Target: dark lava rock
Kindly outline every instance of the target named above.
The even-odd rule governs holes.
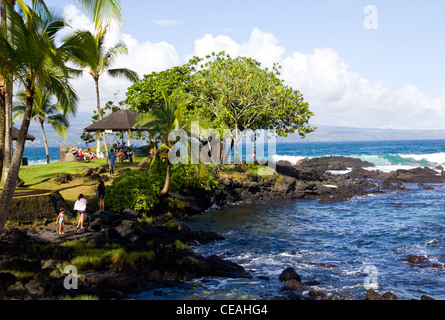
[[[301,278],[292,267],[287,267],[279,276],[279,280],[285,282],[291,280],[296,280],[299,282],[301,282]]]
[[[385,300],[397,300],[397,298],[394,293],[390,292],[386,292],[382,295],[382,299]]]
[[[0,272],[0,290],[6,290],[10,285],[14,284],[17,280],[17,279],[13,274],[5,272]]]
[[[369,289],[367,292],[367,293],[364,300],[382,300],[382,296],[377,292],[372,289]]]
[[[295,279],[290,279],[292,280],[285,281],[284,285],[283,290],[288,290],[292,291],[301,292],[301,294],[304,290],[304,285],[300,282]]]
[[[428,260],[427,259],[425,256],[420,256],[412,255],[402,260],[411,263],[417,264],[422,263]]]

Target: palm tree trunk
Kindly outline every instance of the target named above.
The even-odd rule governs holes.
[[[2,179],[3,165],[4,159],[4,155],[5,135],[5,112],[4,95],[0,92],[1,97],[0,98],[0,182]]]
[[[103,120],[103,119],[100,107],[100,99],[99,84],[99,80],[98,78],[94,78],[95,82],[96,92],[97,104],[97,108],[99,119],[99,120]],[[106,133],[104,131],[103,134],[103,139],[105,147],[104,153],[105,151],[105,156],[107,156],[108,148],[106,137]],[[99,149],[100,151],[100,146],[97,146]]]
[[[2,177],[4,161],[5,153],[5,140],[6,136],[5,133],[6,120],[6,116],[5,112],[6,112],[5,106],[6,102],[5,98],[6,96],[6,87],[5,80],[0,75],[0,87],[1,85],[0,92],[1,96],[0,107],[0,181],[2,181]],[[5,27],[7,22],[5,0],[0,0],[0,11],[1,16],[0,19],[2,27]]]
[[[48,165],[50,162],[48,146],[47,140],[44,128],[44,121],[40,120],[39,120],[41,127],[43,137],[44,141],[44,143],[46,154],[46,159]]]
[[[4,111],[5,119],[5,123],[4,128],[5,132],[4,143],[4,150],[3,169],[4,169],[2,177],[2,182],[1,184],[3,187],[6,182],[6,178],[9,171],[11,167],[13,148],[12,143],[12,83],[8,81],[5,81],[6,90],[5,101],[5,113]]]
[[[170,174],[170,164],[168,164],[167,167],[166,178],[163,189],[161,191],[159,195],[162,196],[163,196],[167,195],[169,191],[170,179],[171,175]]]
[[[2,205],[0,208],[0,233],[4,229],[11,207],[14,194],[15,191],[22,159],[27,135],[31,117],[32,107],[33,101],[33,97],[27,97],[27,104],[23,121],[20,129],[19,134],[11,164],[10,170],[7,176],[4,188],[0,197],[0,202]]]
[[[13,87],[13,83],[7,79],[3,79],[3,81],[5,92],[5,98],[4,105],[5,109],[4,114],[5,118],[4,127],[5,135],[4,135],[2,168],[4,169],[2,176],[0,173],[1,183],[2,187],[6,182],[6,177],[10,169],[11,165],[13,148],[12,137],[12,107]],[[0,0],[1,18],[1,24],[4,30],[6,30],[7,23],[6,10],[5,0]],[[14,0],[7,0],[13,7],[16,1]]]

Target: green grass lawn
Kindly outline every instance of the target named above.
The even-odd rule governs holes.
[[[25,187],[16,188],[15,197],[28,196],[49,193],[57,190],[71,206],[74,203],[80,193],[83,193],[88,200],[94,198],[94,191],[97,186],[97,181],[88,179],[85,175],[88,168],[102,167],[107,165],[107,159],[99,159],[88,162],[57,162],[49,164],[36,165],[32,166],[22,166],[19,173],[19,177],[25,182]],[[108,173],[101,174],[109,177],[105,184],[107,185],[111,184],[114,178],[118,176],[122,172],[128,170],[138,170],[137,164],[144,158],[135,158],[133,163],[125,162],[123,164],[117,163],[116,166],[115,175],[110,178]],[[68,183],[60,184],[55,183],[53,179],[59,175],[66,173],[79,176]]]

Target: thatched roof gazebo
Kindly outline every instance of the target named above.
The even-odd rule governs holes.
[[[18,139],[19,134],[20,130],[14,127],[12,127],[12,131],[11,132],[13,141],[17,141]],[[35,141],[35,137],[33,135],[27,134],[26,140],[31,141]]]
[[[146,131],[143,129],[134,127],[135,124],[139,115],[138,113],[130,110],[121,110],[114,113],[100,121],[96,122],[89,126],[84,129],[84,132],[94,132],[101,131],[99,132],[110,131],[126,131],[124,132],[133,131]]]
[[[136,128],[135,125],[139,116],[137,112],[126,109],[115,112],[102,120],[95,123],[85,128],[84,127],[84,132],[103,132],[107,133],[118,132],[127,132],[128,136],[128,146],[130,146],[130,140],[129,136],[131,132],[136,131],[146,131],[146,129],[140,128]]]

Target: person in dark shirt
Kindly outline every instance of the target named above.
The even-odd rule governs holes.
[[[113,175],[114,173],[116,157],[116,154],[114,153],[114,149],[111,149],[109,154],[108,156],[108,160],[110,171],[110,175]]]
[[[98,195],[100,208],[99,209],[100,211],[104,211],[104,207],[105,189],[105,185],[103,181],[101,180],[99,180],[98,188],[97,189],[97,193]]]

